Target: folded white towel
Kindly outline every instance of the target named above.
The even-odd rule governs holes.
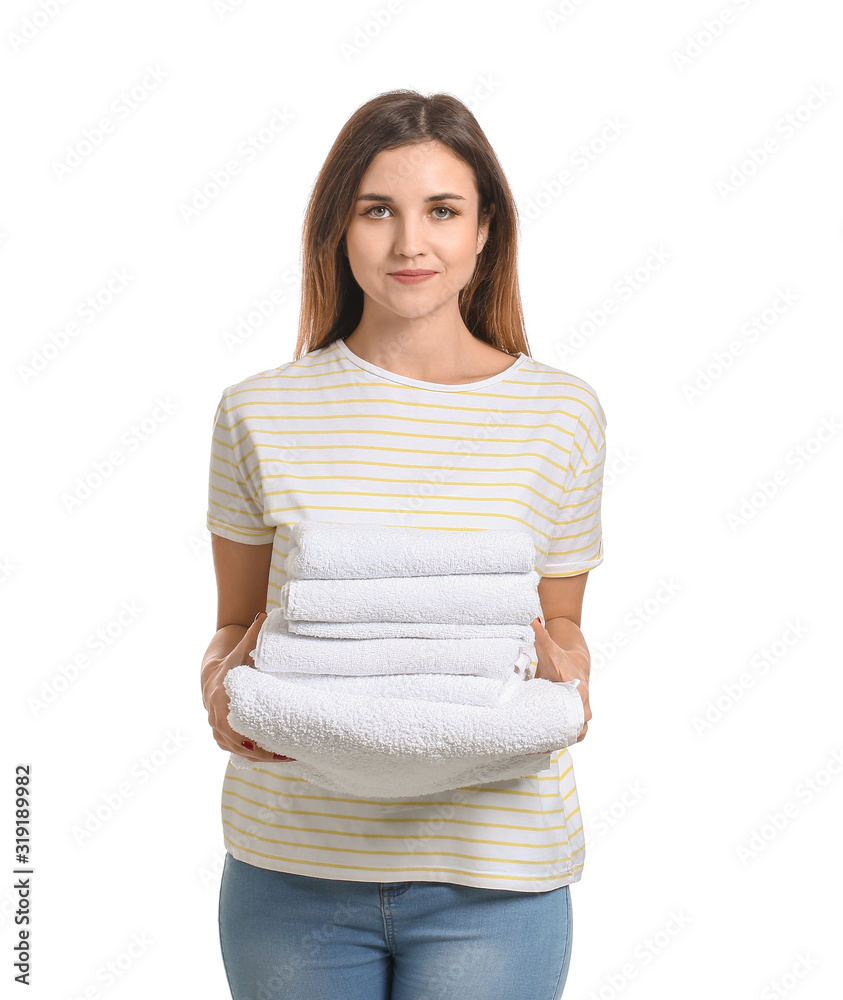
[[[532,535],[522,529],[471,529],[447,530],[373,524],[302,521],[294,525],[291,531],[286,566],[287,579],[357,579],[461,574],[526,573],[534,568],[536,556],[535,544]]]
[[[344,622],[408,622],[528,624],[542,612],[537,590],[540,574],[532,570],[521,574],[488,574],[393,578],[389,579],[321,580],[289,580],[280,588],[279,603],[286,619]]]
[[[269,612],[259,632],[253,657],[256,668],[268,672],[290,672],[354,676],[421,673],[469,675],[506,679],[514,672],[523,678],[531,662],[535,635],[529,628],[532,643],[509,638],[351,638],[319,638],[291,633],[282,611],[276,608]]]
[[[460,638],[510,638],[525,644],[534,644],[535,633],[531,625],[477,624],[471,623],[408,622],[327,622],[303,620],[286,621],[291,634],[336,638]]]
[[[427,673],[368,676],[345,676],[287,672],[275,675],[287,683],[306,686],[312,690],[324,690],[336,698],[345,698],[348,694],[369,699],[380,698],[407,699],[456,704],[493,706],[511,699],[516,693],[516,686],[506,683],[512,678],[482,678],[475,675],[452,675]]]
[[[579,681],[553,682],[543,679],[498,681],[483,677],[403,676],[403,691],[442,698],[449,690],[459,703],[426,698],[360,695],[350,692],[378,679],[324,678],[317,684],[266,673],[244,665],[231,668],[223,681],[230,700],[229,725],[263,748],[295,759],[289,762],[253,763],[233,754],[230,761],[239,766],[268,768],[281,774],[304,778],[329,791],[379,799],[405,798],[531,775],[549,766],[552,751],[575,743],[584,722],[582,700],[576,689]],[[401,687],[401,676],[388,680],[384,689],[393,692]]]

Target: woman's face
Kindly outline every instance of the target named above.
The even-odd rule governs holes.
[[[479,197],[472,170],[441,143],[433,141],[380,152],[369,166],[358,189],[352,220],[345,233],[348,258],[352,273],[363,291],[366,309],[376,315],[382,311],[406,318],[418,318],[451,305],[458,313],[457,296],[473,275],[477,257],[488,235],[488,223],[478,228]],[[428,270],[436,273],[425,281],[402,284],[392,273],[404,270]]]

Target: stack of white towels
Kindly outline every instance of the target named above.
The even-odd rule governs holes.
[[[267,614],[252,655],[256,668],[244,664],[229,671],[224,682],[230,701],[229,725],[259,746],[296,760],[259,764],[232,753],[231,762],[239,767],[264,767],[306,779],[330,791],[378,799],[406,798],[535,774],[549,766],[552,751],[575,743],[585,720],[577,681],[555,682],[533,677],[534,619],[541,615],[533,536],[519,529],[433,530],[394,526],[302,521],[293,526],[280,607]]]

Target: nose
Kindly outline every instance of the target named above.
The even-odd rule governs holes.
[[[425,240],[421,221],[406,216],[397,226],[394,247],[395,255],[412,258],[424,252]]]

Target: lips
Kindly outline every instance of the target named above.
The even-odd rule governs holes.
[[[402,271],[390,272],[394,276],[409,276],[407,277],[430,275],[437,273],[431,270],[400,270]]]

